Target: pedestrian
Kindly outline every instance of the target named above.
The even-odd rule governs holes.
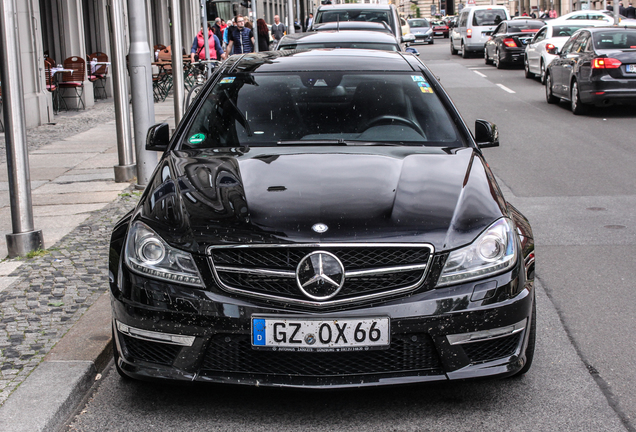
[[[233,31],[234,27],[234,22],[233,20],[229,20],[228,19],[226,28],[223,34],[223,47],[227,52],[227,48],[229,41],[229,34]]]
[[[636,7],[635,9],[630,1],[628,8],[627,6],[626,11],[626,16],[627,18],[636,19]]]
[[[209,23],[208,25],[208,43],[210,55],[210,59],[217,60],[225,59],[226,56],[220,41],[214,33]],[[191,62],[195,62],[195,60],[205,60],[205,49],[203,31],[203,27],[195,37],[191,49]]]
[[[309,13],[309,16],[306,18],[305,23],[304,30],[305,32],[308,31],[311,26],[313,22],[313,13]]]
[[[252,22],[248,19],[246,19],[245,23],[245,27],[251,30],[253,30],[253,26]]]
[[[552,7],[549,13],[549,18],[557,18],[558,16],[558,15],[555,9],[553,8]]]
[[[539,17],[541,18],[539,19],[545,19],[549,18],[549,15],[547,10],[542,10]]]
[[[607,9],[608,11],[612,11],[613,13],[613,7],[611,3],[608,3],[607,5]]]
[[[274,43],[277,44],[286,32],[286,28],[285,25],[280,22],[280,18],[277,14],[274,17],[274,24],[272,24],[271,33],[272,31],[272,36],[274,40]]]
[[[258,46],[259,52],[268,51],[269,49],[269,31],[266,23],[264,19],[259,18],[256,23],[257,30]]]
[[[227,51],[233,54],[237,54],[250,53],[254,51],[254,44],[255,42],[253,32],[249,28],[245,27],[245,18],[239,14],[236,18],[235,26],[228,37],[228,42]]]
[[[626,8],[624,7],[622,2],[619,2],[619,14],[625,16],[626,14]]]
[[[528,15],[528,13],[524,10],[522,14],[522,16],[523,16],[527,17]]]
[[[212,29],[214,33],[220,41],[222,38],[221,23],[221,19],[222,18],[218,17],[215,19],[215,23]]]

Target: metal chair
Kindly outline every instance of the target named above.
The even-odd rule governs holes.
[[[82,98],[84,91],[84,81],[86,74],[86,63],[84,59],[80,57],[74,56],[64,60],[63,65],[65,69],[72,69],[74,72],[62,72],[62,80],[59,84],[59,88],[66,89],[74,89],[76,95],[72,96],[68,96],[64,95],[61,97],[65,105],[66,105],[65,99],[78,98],[77,109],[79,110],[80,103],[85,110],[85,104]]]
[[[104,53],[100,52],[96,52],[88,56],[91,69],[88,80],[94,83],[94,97],[97,99],[103,99],[107,98],[105,87],[105,83],[108,72],[108,65],[105,64],[92,66],[92,61],[103,63],[108,62],[108,56]],[[103,94],[103,98],[99,96]]]

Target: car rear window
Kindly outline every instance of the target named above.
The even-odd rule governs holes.
[[[278,50],[310,49],[329,49],[333,48],[336,49],[340,48],[363,49],[369,49],[387,51],[400,51],[398,44],[390,44],[366,42],[330,42],[328,43],[295,43],[285,44],[278,47]]]
[[[520,33],[532,33],[537,32],[541,28],[541,24],[535,24],[529,23],[531,24],[519,24],[509,25],[509,29],[508,32],[511,33],[519,32]]]
[[[587,27],[589,26],[554,26],[553,29],[553,34],[552,32],[553,37],[563,37],[567,36],[567,37],[571,36],[574,32],[581,28]]]
[[[474,11],[473,22],[473,26],[486,26],[499,24],[502,21],[507,19],[506,12],[504,9],[487,9],[485,10],[478,10]]]
[[[383,73],[324,72],[251,73],[243,72],[221,77],[202,101],[181,144],[181,148],[213,148],[218,147],[291,145],[389,143],[449,147],[464,147],[449,113],[424,75],[412,73]]]
[[[636,30],[620,29],[622,30],[611,30],[600,32],[596,32],[593,37],[594,43],[594,47],[601,50],[606,49],[610,50],[617,49],[636,49]]]

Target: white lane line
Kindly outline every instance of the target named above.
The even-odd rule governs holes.
[[[502,84],[495,84],[499,87],[505,91],[512,94],[516,93],[516,92],[508,88]]]
[[[473,67],[467,68],[470,70],[491,70],[494,68],[491,66],[487,66],[485,67]]]
[[[487,76],[484,74],[475,70],[472,71],[482,77],[486,78]]]

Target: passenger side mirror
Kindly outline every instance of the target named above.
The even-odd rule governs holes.
[[[402,36],[401,41],[402,39],[402,43],[410,43],[415,42],[416,39],[414,35],[410,33],[407,34]]]
[[[475,139],[479,148],[498,147],[499,145],[498,129],[495,124],[487,121],[479,119],[475,121]]]
[[[170,138],[170,131],[168,123],[161,123],[153,125],[149,128],[146,139],[146,150],[151,151],[164,151],[168,149]]]

